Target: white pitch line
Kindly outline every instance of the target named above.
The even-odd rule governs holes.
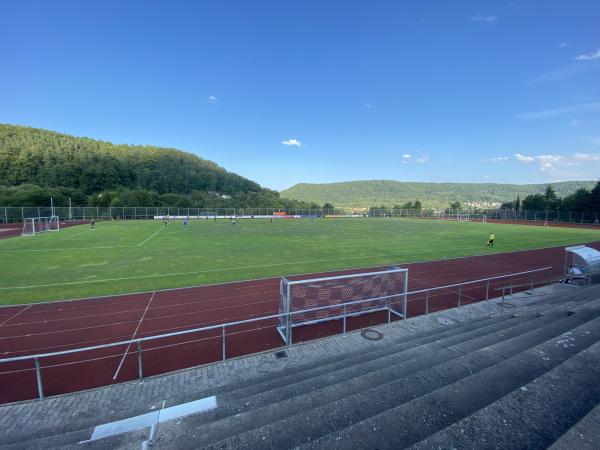
[[[149,237],[145,240],[136,246],[139,247],[140,247],[150,240],[158,234],[165,228],[163,227],[161,227],[158,231],[154,233]]]
[[[307,264],[323,262],[329,262],[351,260],[360,260],[376,258],[390,258],[413,254],[414,250],[388,255],[362,255],[354,257],[322,259],[285,262],[281,263],[246,266],[240,266],[227,268],[213,269],[209,269],[200,271],[158,274],[104,279],[88,280],[38,285],[0,287],[0,290],[27,289],[85,284],[106,282],[165,277],[203,274],[204,273],[224,272],[238,270],[244,270],[260,268]],[[538,250],[557,247],[555,246],[513,251],[497,253],[477,253],[466,256],[453,257],[449,260],[464,258],[502,254],[516,253],[522,251]],[[406,264],[412,264],[417,263],[420,261],[407,261]],[[341,270],[351,270],[350,269],[338,269]],[[384,263],[379,265],[386,265]]]
[[[371,256],[361,256],[344,258],[340,258],[313,260],[289,262],[273,264],[268,264],[249,266],[240,266],[228,268],[214,269],[209,269],[200,271],[173,273],[145,275],[130,277],[126,277],[92,280],[86,280],[70,282],[59,283],[39,285],[0,287],[0,290],[23,289],[72,285],[103,282],[114,281],[119,281],[135,279],[156,278],[174,276],[192,275],[197,274],[228,271],[237,270],[243,270],[268,267],[272,267],[292,265],[313,263],[318,262],[326,262],[347,260],[362,259],[381,257],[381,255],[375,255]]]
[[[9,318],[0,324],[0,327],[4,325],[8,322],[22,313],[31,307],[34,304],[31,304],[27,306],[27,307],[20,310]]]
[[[130,340],[134,339],[150,306],[155,295],[156,291],[155,290],[152,294],[147,306],[143,313],[133,334]],[[113,377],[114,381],[117,377],[128,353],[131,345],[131,341],[127,347],[124,354],[122,359],[119,364],[117,369]]]

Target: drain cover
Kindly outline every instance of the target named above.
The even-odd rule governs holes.
[[[285,351],[277,351],[279,352],[275,352],[274,354],[277,360],[278,359],[287,358],[288,355],[287,354]]]
[[[382,340],[384,336],[382,333],[376,330],[370,329],[366,329],[361,332],[361,336],[366,339],[368,340],[375,341]]]

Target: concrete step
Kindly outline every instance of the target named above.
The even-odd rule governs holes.
[[[565,433],[549,447],[549,450],[570,450],[576,448],[579,450],[597,450],[600,442],[600,401],[595,407],[576,423]],[[598,386],[597,380],[598,376],[594,387]]]
[[[311,364],[272,375],[262,377],[258,380],[252,380],[233,386],[229,385],[217,390],[206,391],[197,396],[220,395],[238,400],[252,395],[281,387],[289,386],[297,382],[301,382],[312,377],[317,377],[322,374],[330,374],[341,368],[346,368],[352,365],[356,365],[388,355],[397,354],[413,347],[438,340],[442,340],[451,335],[458,334],[463,331],[473,330],[503,320],[507,321],[513,318],[505,314],[501,317],[497,314],[492,317],[486,317],[444,327],[438,327],[430,332],[416,334],[407,339],[389,341],[379,348],[373,348],[368,351],[355,352],[324,361],[320,364]],[[519,312],[518,316],[523,316],[528,311],[542,313],[561,306],[560,302],[548,301]],[[578,300],[579,305],[588,300]]]
[[[502,338],[507,338],[512,329],[516,329],[513,334],[522,332],[520,326],[528,328],[532,319],[548,323],[556,321],[566,313],[557,313],[544,316],[520,317],[489,324],[481,329],[470,330],[460,334],[450,334],[445,339],[427,343],[419,346],[362,362],[295,383],[245,397],[223,395],[219,396],[219,408],[209,413],[187,419],[185,426],[196,429],[211,421],[212,438],[217,439],[230,433],[229,422],[221,420],[236,415],[236,422],[245,422],[245,427],[258,426],[253,410],[260,408],[259,421],[277,420],[281,418],[280,411],[283,407],[286,416],[301,412],[305,408],[312,408],[339,399],[342,394],[349,395],[361,389],[367,389],[374,385],[388,382],[390,380],[463,355],[460,351],[448,347],[454,344],[470,340],[476,341],[487,333],[502,330],[506,333]],[[340,391],[339,384],[345,382],[345,392]],[[209,440],[205,433],[202,439]],[[222,426],[216,426],[220,419]],[[446,349],[442,352],[435,352],[440,349]]]
[[[430,436],[410,448],[414,450],[421,450],[444,447],[450,442],[457,448],[496,448],[500,449],[545,448],[549,447],[555,450],[598,448],[600,443],[600,393],[600,343],[597,342],[550,371],[511,392],[500,399]],[[579,339],[576,331],[558,343],[570,345],[572,339]]]
[[[390,449],[403,448],[413,445],[444,428],[497,401],[511,392],[533,381],[599,341],[600,337],[600,318],[595,318],[571,330],[471,375],[445,385],[436,390],[357,422],[351,419],[345,428],[301,447],[310,448],[335,449],[346,448],[354,442],[363,442],[366,448]],[[576,335],[577,339],[564,346],[565,337]],[[436,375],[450,381],[449,373],[442,373]],[[428,373],[427,381],[434,381]],[[504,431],[510,433],[510,427]]]
[[[248,414],[243,414],[203,426],[198,430],[187,420],[184,427],[161,428],[158,440],[184,446],[193,444],[188,437],[194,432],[199,442],[205,443],[210,442],[219,437],[230,436],[250,428],[240,436],[223,440],[215,444],[215,448],[251,447],[282,446],[280,429],[290,430],[299,425],[300,432],[286,435],[288,445],[306,436],[314,439],[330,431],[333,416],[340,426],[347,421],[346,415],[355,410],[363,418],[379,412],[378,408],[390,408],[395,406],[395,402],[411,400],[417,391],[423,395],[432,389],[439,388],[453,378],[457,380],[474,372],[497,363],[509,355],[518,353],[536,344],[559,334],[591,319],[591,315],[582,314],[565,317],[533,331],[506,341],[509,345],[504,349],[500,348],[490,351],[494,346],[481,350],[472,355],[464,355],[458,358],[460,363],[454,361],[425,369],[401,378],[387,378],[388,383],[374,387],[368,382],[370,374],[366,374],[360,381],[347,382],[327,388],[330,392],[328,396],[324,396],[325,390],[317,391],[304,397],[302,404],[299,397],[276,405],[268,410],[261,408]],[[283,420],[277,420],[299,411],[293,405],[300,405],[300,413]],[[428,373],[437,380],[434,384],[426,379]],[[441,369],[447,377],[441,377],[436,373]],[[329,403],[321,405],[321,399],[326,399]]]
[[[349,364],[357,364],[363,361],[375,359],[381,355],[394,354],[419,343],[435,341],[455,332],[472,330],[490,323],[494,323],[500,320],[510,320],[511,316],[505,315],[502,319],[487,317],[483,317],[452,325],[439,325],[433,329],[411,335],[399,343],[388,342],[380,348],[371,349],[368,353],[353,352],[336,359],[330,358],[323,365],[309,364],[296,369],[284,371],[282,375],[277,374],[267,375],[258,379],[245,382],[233,388],[229,386],[213,391],[210,395],[222,393],[235,397],[248,395],[265,389],[269,390],[282,386],[288,386],[296,381],[332,371]],[[78,442],[89,438],[93,426],[97,424],[95,419],[90,417],[90,427],[82,428],[70,428],[68,424],[63,427],[60,434],[55,435],[42,430],[27,439],[23,439],[19,436],[15,436],[14,445],[10,445],[4,438],[5,445],[1,448],[11,449],[42,448],[72,442]],[[115,420],[137,415],[140,411],[133,411],[123,410]],[[195,398],[209,395],[204,393],[196,393]],[[172,398],[171,403],[178,404],[178,398]]]
[[[220,388],[196,392],[196,397],[224,394],[246,395],[250,392],[259,392],[280,386],[289,385],[299,380],[351,364],[357,364],[365,360],[391,353],[395,353],[401,350],[415,345],[433,341],[435,336],[442,340],[446,334],[455,332],[459,326],[465,329],[474,329],[484,324],[496,321],[500,315],[504,315],[506,320],[510,319],[507,314],[512,314],[511,310],[500,309],[497,313],[448,325],[436,324],[433,329],[414,333],[401,339],[386,341],[382,348],[375,347],[365,351],[348,352],[331,358],[323,358],[318,361],[270,374],[263,374],[259,379],[251,379],[235,385],[228,385]],[[528,306],[519,306],[519,315],[525,314],[529,311],[544,312],[568,302],[570,296],[576,300],[575,305],[590,300],[583,297],[581,292],[573,293],[571,288],[561,295],[539,300]],[[174,402],[187,400],[185,398],[171,398]]]
[[[420,356],[413,348],[418,347],[429,352],[444,346],[441,342],[466,345],[469,337],[473,340],[478,340],[474,333],[486,327],[491,332],[493,326],[499,327],[502,322],[505,328],[512,328],[528,314],[533,317],[535,313],[547,314],[565,308],[565,304],[572,306],[579,306],[595,296],[584,289],[578,290],[568,287],[565,294],[534,301],[527,299],[528,303],[526,307],[519,305],[517,316],[512,318],[512,310],[499,308],[497,313],[478,318],[457,322],[453,320],[447,325],[438,324],[431,330],[417,332],[397,339],[384,342],[365,351],[358,351],[326,359],[326,363],[321,365],[321,360],[295,368],[271,374],[234,385],[229,385],[209,392],[220,393],[220,399],[228,396],[232,400],[230,414],[235,414],[260,407],[280,400],[304,394],[316,388],[311,383],[320,389],[318,382],[330,378],[329,386],[336,381],[336,375],[340,380],[355,378],[353,370],[360,370],[361,365],[365,363],[365,370],[372,366],[372,371],[383,370],[377,368],[377,359],[386,369],[388,360],[390,368],[402,363],[404,357],[412,363],[411,351]],[[47,448],[68,446],[90,437],[91,428],[70,429],[66,423],[59,434],[54,434],[44,430],[37,435],[28,435],[34,438],[26,440],[15,438],[12,444],[8,443],[0,448]],[[120,410],[117,419],[136,415],[139,411]],[[111,448],[129,445],[125,434],[122,442],[114,442]],[[200,389],[190,393],[181,401],[187,401],[190,394],[196,398],[203,396]],[[169,393],[165,393],[172,403],[178,403],[177,396],[169,397]],[[96,425],[96,418],[90,417],[90,426]],[[87,446],[106,445],[100,442],[86,444]],[[449,356],[461,356],[456,353],[457,346]],[[248,398],[245,402],[236,401]],[[458,351],[465,351],[466,346]],[[419,366],[411,366],[415,370]],[[228,393],[233,388],[234,392]]]
[[[219,409],[193,419],[194,426],[251,411],[260,407],[291,399],[287,413],[290,414],[302,407],[301,397],[312,396],[312,391],[319,391],[319,398],[322,404],[331,396],[323,389],[334,385],[333,392],[337,395],[341,394],[335,385],[347,381],[353,392],[360,386],[357,381],[360,377],[366,388],[375,384],[384,383],[391,379],[408,374],[412,371],[422,370],[430,365],[449,360],[464,355],[464,350],[451,347],[469,342],[474,349],[486,346],[490,340],[486,337],[491,336],[498,340],[515,336],[532,327],[551,323],[565,316],[565,312],[555,312],[542,315],[521,316],[495,322],[488,322],[481,328],[454,333],[450,332],[446,333],[444,338],[399,351],[365,359],[347,366],[341,366],[294,383],[283,383],[277,386],[266,386],[267,390],[261,392],[235,391],[230,394],[224,394],[219,397]],[[443,352],[435,352],[442,349],[448,349]]]
[[[134,432],[126,433],[101,440],[89,441],[93,428],[61,433],[15,443],[0,446],[0,450],[37,450],[60,449],[71,449],[75,448],[84,449],[102,449],[133,448],[139,450],[142,442],[148,440],[149,436],[149,429],[142,429]]]

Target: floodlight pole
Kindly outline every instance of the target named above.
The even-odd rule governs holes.
[[[54,198],[50,197],[51,209],[51,216],[52,216],[56,215],[54,214],[53,199]]]

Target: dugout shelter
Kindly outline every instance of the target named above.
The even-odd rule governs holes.
[[[584,245],[578,245],[565,248],[565,265],[564,267],[566,276],[572,275],[572,268],[577,269],[577,277],[586,279],[590,283],[593,275],[600,275],[600,251]]]

